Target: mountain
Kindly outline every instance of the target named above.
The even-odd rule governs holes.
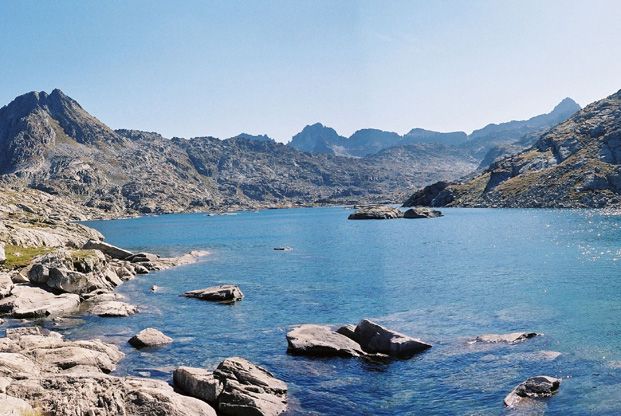
[[[540,136],[533,146],[519,153],[494,162],[484,173],[462,183],[450,184],[446,183],[434,184],[416,192],[403,205],[534,207],[620,207],[621,200],[621,90],[611,96],[591,104]],[[570,101],[562,106],[561,110],[571,111],[572,105]]]
[[[447,145],[452,145],[464,143],[467,137],[464,132],[443,133],[421,129],[413,129],[403,136],[393,132],[370,128],[358,130],[348,138],[341,136],[333,129],[317,123],[306,127],[292,138],[288,145],[300,151],[318,154],[328,154],[353,157],[365,157],[376,153],[388,148],[400,146],[406,146],[415,144],[432,143]]]
[[[418,144],[435,144],[445,146],[460,146],[462,152],[477,159],[483,168],[498,157],[514,153],[531,145],[543,133],[557,124],[564,121],[581,108],[572,98],[565,98],[548,113],[536,116],[526,120],[518,120],[497,124],[490,124],[468,135],[461,131],[447,133],[415,128],[403,135],[393,132],[370,128],[358,130],[348,138],[338,135],[336,131],[319,123],[306,127],[291,139],[290,146],[304,152],[319,154],[328,154],[353,157],[367,157],[388,148]]]
[[[239,138],[251,141],[274,141],[273,139],[266,135],[253,135],[245,133],[242,133],[238,135],[233,137],[233,139],[238,138]]]
[[[309,153],[320,154],[347,155],[345,148],[345,144],[346,138],[339,136],[335,130],[320,123],[316,123],[312,125],[308,125],[299,133],[294,136],[288,145],[300,151]]]
[[[355,158],[302,152],[263,136],[240,135],[226,140],[208,137],[166,139],[157,133],[125,129],[113,130],[88,113],[76,101],[56,89],[52,93],[34,92],[20,96],[0,110],[0,185],[26,186],[68,199],[75,203],[116,214],[151,213],[280,206],[300,204],[398,200],[412,187],[419,187],[437,180],[452,180],[476,169],[476,161],[457,153],[451,155],[453,160],[421,145],[407,147],[397,152],[379,153],[369,158]],[[328,128],[316,125],[308,127],[334,135]]]

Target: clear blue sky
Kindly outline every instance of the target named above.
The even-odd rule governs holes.
[[[442,131],[475,129],[488,123],[528,117],[548,111],[566,95],[584,105],[621,89],[621,1],[494,0],[490,1],[224,1],[58,1],[0,0],[0,103],[5,104],[23,92],[59,88],[80,102],[85,108],[113,128],[133,128],[160,132],[167,137],[209,135],[229,137],[241,132],[264,133],[285,142],[306,124],[321,121],[347,136],[359,128],[372,127],[404,133],[415,126]]]

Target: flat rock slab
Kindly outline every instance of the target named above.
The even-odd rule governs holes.
[[[135,254],[129,251],[101,241],[88,240],[82,248],[85,249],[93,249],[98,250],[111,257],[116,259],[123,260]]]
[[[519,405],[530,399],[538,399],[550,397],[559,390],[561,381],[560,379],[548,376],[536,376],[528,379],[517,386],[505,397],[504,402],[505,406],[510,407],[514,407]]]
[[[349,220],[361,220],[384,219],[395,219],[403,217],[403,213],[398,209],[393,207],[387,206],[370,206],[358,209],[355,213],[350,214],[348,217]]]
[[[373,354],[378,353],[400,358],[408,358],[433,346],[422,341],[383,327],[377,323],[364,319],[356,326],[355,333],[356,338],[365,352]]]
[[[358,357],[364,354],[359,344],[346,336],[334,331],[328,326],[307,324],[296,327],[287,333],[288,353],[299,355],[322,356]]]
[[[213,287],[185,292],[184,296],[208,301],[221,302],[234,302],[243,299],[244,295],[238,286],[234,285],[222,285]]]
[[[128,343],[136,348],[151,347],[169,344],[173,342],[173,339],[167,336],[158,330],[153,328],[146,328],[135,335],[129,339]]]
[[[53,316],[58,316],[72,312],[78,309],[80,302],[79,296],[75,294],[66,294],[56,295],[41,288],[23,285],[17,285],[11,291],[11,295],[6,297],[0,301],[0,314],[7,315],[17,318],[35,318]]]
[[[428,218],[435,218],[444,216],[440,211],[428,208],[422,207],[418,207],[412,208],[404,212],[403,218],[413,219]]]
[[[134,314],[138,312],[138,308],[134,305],[119,301],[103,301],[105,302],[100,302],[91,307],[90,312],[92,314],[103,317],[126,317]]]
[[[472,342],[491,343],[501,343],[514,344],[519,343],[531,338],[542,335],[537,333],[531,332],[513,332],[515,333],[501,334],[488,334],[477,336]]]

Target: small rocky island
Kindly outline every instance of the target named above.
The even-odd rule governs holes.
[[[408,219],[431,218],[435,218],[443,216],[443,215],[440,211],[424,207],[419,207],[411,208],[404,212],[395,207],[384,205],[373,205],[371,206],[365,206],[360,208],[355,212],[348,216],[348,220],[368,220],[391,219],[407,218]]]

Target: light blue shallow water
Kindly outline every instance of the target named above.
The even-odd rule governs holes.
[[[314,208],[241,213],[234,216],[209,217],[200,213],[87,223],[105,234],[109,242],[134,250],[173,255],[198,249],[212,253],[203,262],[137,278],[118,289],[142,309],[140,314],[127,318],[87,317],[84,325],[68,331],[68,337],[99,337],[118,343],[128,355],[117,371],[122,374],[140,374],[169,379],[171,370],[178,365],[215,367],[224,357],[241,355],[263,366],[288,383],[290,390],[291,414],[325,415],[468,414],[505,414],[501,399],[517,384],[529,376],[546,374],[564,378],[560,393],[531,411],[549,414],[621,414],[621,218],[584,211],[446,209],[444,218],[429,220],[346,221],[349,211],[341,208]],[[354,359],[313,359],[287,355],[285,335],[290,326],[301,323],[352,324],[363,318],[371,318],[389,327],[431,342],[435,347],[413,359],[381,364]],[[223,283],[239,284],[247,298],[231,307],[180,297],[181,292]],[[545,335],[514,346],[485,346],[467,344],[468,338],[486,332],[538,331]],[[172,346],[146,351],[135,351],[125,343],[132,334],[151,325],[176,339]],[[542,358],[541,351],[557,351],[563,354],[554,361]],[[290,252],[273,251],[276,246],[294,247]],[[163,288],[158,293],[149,292],[153,283]]]

